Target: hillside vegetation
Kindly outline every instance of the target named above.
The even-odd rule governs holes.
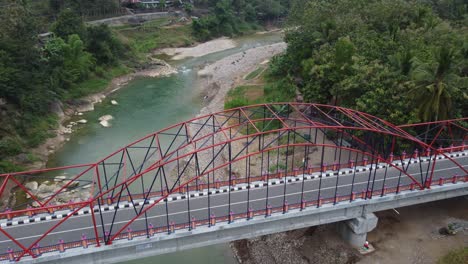
[[[335,104],[360,110],[383,118],[397,124],[431,121],[468,116],[468,4],[462,0],[427,1],[383,0],[302,0],[296,1],[289,18],[289,27],[285,39],[288,45],[287,52],[274,58],[270,66],[270,75],[273,79],[273,83],[292,83],[296,89],[286,88],[292,92],[299,89],[307,102]]]
[[[206,40],[216,37],[237,35],[257,29],[262,25],[268,22],[277,22],[282,18],[286,16],[290,7],[291,0],[199,0],[195,2],[197,7],[206,8],[210,10],[209,14],[193,21],[192,27],[195,36],[200,40]]]
[[[85,24],[85,20],[113,15],[119,15],[122,10],[118,0],[105,0],[101,1],[87,0],[80,1],[70,0],[1,0],[0,20],[2,24],[0,33],[0,173],[22,169],[20,165],[34,162],[37,158],[28,151],[54,135],[58,120],[53,110],[62,103],[71,103],[73,100],[105,89],[113,78],[145,66],[148,54],[157,48],[192,45],[197,40],[205,40],[221,36],[239,35],[260,27],[261,24],[285,15],[289,1],[277,0],[269,0],[266,6],[263,1],[250,1],[246,6],[250,11],[241,8],[246,2],[239,0],[205,1],[195,1],[195,9],[203,11],[201,16],[192,23],[177,24],[173,18],[164,18],[133,25],[110,28],[106,25],[92,26]],[[190,13],[194,8],[191,4],[182,6]],[[40,34],[49,31],[54,34],[40,37]]]

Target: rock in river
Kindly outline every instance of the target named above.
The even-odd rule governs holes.
[[[104,115],[99,118],[100,124],[104,127],[110,127],[111,125],[110,120],[113,120],[113,117],[110,115]]]

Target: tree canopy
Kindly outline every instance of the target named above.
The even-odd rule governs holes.
[[[398,124],[422,121],[430,121],[467,116],[468,72],[468,58],[467,54],[468,28],[467,4],[457,0],[434,1],[376,0],[319,0],[313,1],[299,0],[294,3],[289,19],[289,27],[285,39],[288,44],[287,52],[272,61],[270,75],[279,79],[293,77],[294,84],[304,95],[306,101],[339,105],[358,109],[389,120]]]

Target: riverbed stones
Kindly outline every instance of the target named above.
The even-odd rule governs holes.
[[[56,176],[54,179],[54,182],[61,182],[65,180],[66,178],[66,176],[62,176],[64,175],[60,176]]]
[[[103,115],[105,116],[101,116],[98,120],[100,121],[101,126],[106,127],[110,127],[111,125],[110,121],[114,119],[112,115]]]
[[[82,124],[86,124],[88,121],[85,119],[80,119],[82,120],[78,120],[77,123]]]
[[[38,182],[34,181],[30,181],[32,182],[27,182],[25,185],[26,188],[32,191],[34,191],[38,189]]]
[[[111,100],[111,104],[114,105],[118,105],[118,102],[115,100]]]

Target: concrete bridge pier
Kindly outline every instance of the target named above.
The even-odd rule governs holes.
[[[337,228],[339,233],[344,240],[353,246],[358,248],[363,246],[367,238],[367,233],[373,230],[377,225],[378,219],[374,213],[367,213],[362,216],[338,223]]]

